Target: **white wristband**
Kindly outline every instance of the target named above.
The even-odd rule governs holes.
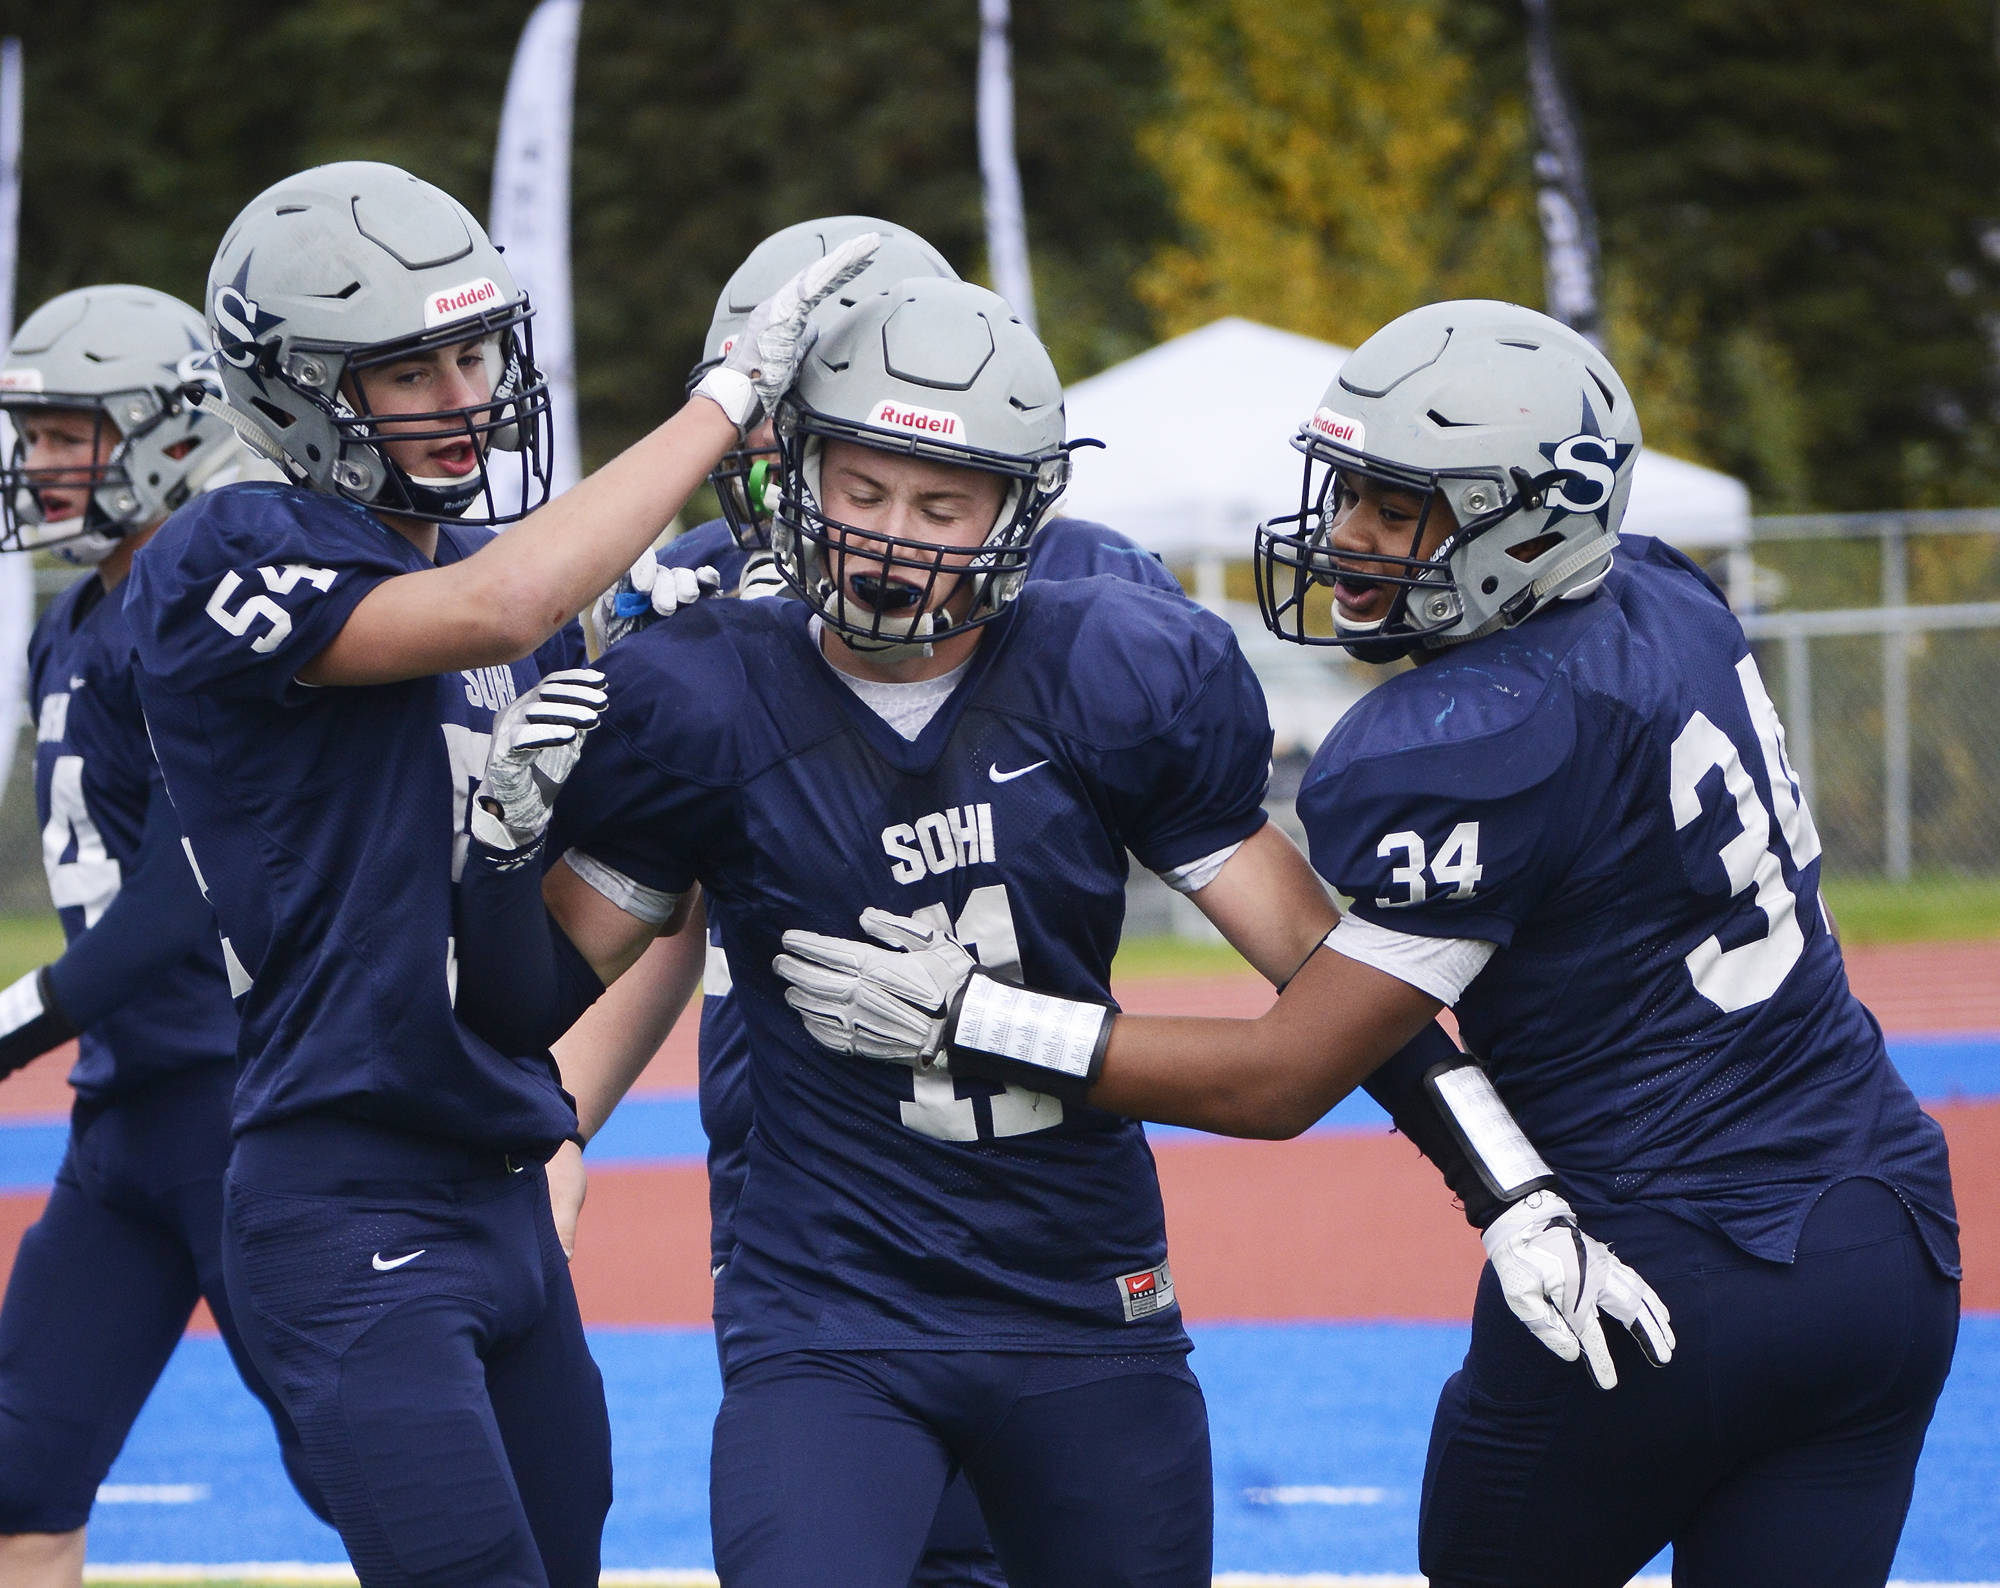
[[[1505,1202],[1516,1199],[1538,1182],[1553,1182],[1553,1173],[1520,1128],[1484,1071],[1469,1061],[1433,1070],[1425,1081],[1490,1189]]]
[[[1112,1011],[1102,1005],[1043,994],[977,974],[969,983],[952,1032],[951,1047],[966,1047],[1024,1064],[1052,1075],[1083,1081],[1089,1078],[1103,1028]]]

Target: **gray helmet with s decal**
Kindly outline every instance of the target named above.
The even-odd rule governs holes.
[[[1610,360],[1583,336],[1536,310],[1489,299],[1432,303],[1397,318],[1353,351],[1293,443],[1305,456],[1299,512],[1258,526],[1255,554],[1258,593],[1267,626],[1298,643],[1345,646],[1367,660],[1381,660],[1473,639],[1522,621],[1554,600],[1587,596],[1608,571],[1640,451],[1642,431],[1630,396]],[[1363,573],[1340,572],[1342,580],[1390,586],[1396,592],[1382,616],[1360,625],[1322,617],[1323,593],[1338,571],[1330,538],[1341,484],[1357,476],[1421,497],[1423,504],[1408,554],[1371,556]],[[1426,556],[1418,553],[1438,502],[1450,510],[1453,530]]]
[[[319,166],[279,182],[248,204],[225,235],[210,269],[206,308],[231,424],[301,484],[384,511],[421,519],[496,523],[522,516],[548,497],[548,392],[533,362],[528,300],[478,221],[449,194],[391,165],[355,161]],[[479,344],[490,400],[396,417],[396,440],[469,443],[475,466],[463,475],[413,475],[395,462],[381,443],[383,416],[369,412],[361,372],[470,343]],[[497,454],[509,454],[521,476],[518,511],[500,506],[490,485]]]

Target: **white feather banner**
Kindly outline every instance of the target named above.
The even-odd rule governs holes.
[[[1037,320],[1014,132],[1014,89],[1012,80],[1008,0],[980,0],[982,30],[978,71],[977,124],[989,261],[994,288],[1032,330]]]
[[[581,459],[576,407],[570,263],[570,162],[574,67],[582,0],[542,0],[525,25],[513,62],[503,108],[494,169],[489,231],[534,307],[533,334],[535,357],[550,386],[553,440],[551,493],[560,493],[579,479]],[[496,487],[513,483],[512,471],[496,470]]]
[[[25,711],[27,682],[27,646],[32,626],[34,577],[31,558],[24,554],[0,555],[0,798],[4,796]],[[16,275],[24,94],[21,41],[10,37],[0,42],[0,345],[11,339]],[[0,416],[0,455],[11,454],[14,440],[11,425]]]

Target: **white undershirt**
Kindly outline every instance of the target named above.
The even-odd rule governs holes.
[[[1397,932],[1348,913],[1324,941],[1327,946],[1360,963],[1365,964],[1433,996],[1449,1007],[1455,1004],[1493,955],[1497,945],[1484,940],[1435,937]]]
[[[823,620],[815,615],[810,624],[810,637],[823,662],[857,697],[908,742],[916,739],[950,696],[970,664],[970,658],[943,676],[914,682],[882,682],[859,678],[838,668],[826,657],[822,642]],[[1238,842],[1186,864],[1157,874],[1168,886],[1184,894],[1194,893],[1211,882],[1240,846]]]
[[[971,657],[943,675],[913,682],[884,682],[860,678],[838,668],[825,655],[821,639],[825,623],[815,615],[810,624],[811,639],[825,666],[867,706],[900,736],[913,743],[951,695],[971,662]]]

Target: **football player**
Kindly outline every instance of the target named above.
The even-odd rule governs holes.
[[[788,933],[794,1000],[829,1043],[946,1075],[992,1075],[1091,1106],[1241,1135],[1301,1130],[1447,1003],[1554,1178],[1493,1223],[1467,1360],[1442,1393],[1425,1472],[1419,1561],[1432,1584],[1611,1588],[1671,1542],[1677,1585],[1881,1585],[1889,1572],[1927,1425],[1952,1357],[1958,1311],[1958,1242],[1944,1140],[1889,1063],[1878,1026],[1851,994],[1819,891],[1821,845],[1744,633],[1707,577],[1662,542],[1618,535],[1641,438],[1630,395],[1604,355],[1563,325],[1514,304],[1459,301],[1422,308],[1383,328],[1350,357],[1297,441],[1308,462],[1299,514],[1259,529],[1256,560],[1266,621],[1285,638],[1420,664],[1388,679],[1343,718],[1317,756],[1298,797],[1317,869],[1355,903],[1266,1017],[1254,1022],[1129,1018],[1000,985],[933,922],[874,923],[909,952]],[[1608,1396],[1536,1348],[1508,1316],[1509,1258],[1562,1256],[1541,1234],[1571,1204],[1654,1280],[1682,1327],[1666,1371],[1619,1374]]]
[[[996,296],[962,282],[907,280],[828,323],[777,418],[785,478],[771,533],[778,567],[801,600],[706,603],[617,644],[603,658],[611,704],[545,825],[526,822],[471,850],[460,1008],[532,1050],[574,1015],[572,956],[611,980],[698,880],[714,908],[748,1036],[752,1130],[716,1307],[726,1383],[710,1476],[716,1564],[729,1583],[817,1582],[903,1588],[950,1472],[967,1472],[1010,1580],[1054,1584],[1208,1582],[1212,1507],[1205,1409],[1185,1356],[1152,1159],[1136,1125],[1026,1087],[827,1063],[787,1008],[769,963],[788,910],[848,919],[857,904],[895,905],[975,944],[986,965],[1102,999],[1122,914],[1127,850],[1189,893],[1255,966],[1282,981],[1331,922],[1317,879],[1262,813],[1270,744],[1261,693],[1227,626],[1178,595],[1120,579],[1028,580],[1032,542],[1068,480],[1060,388],[1043,347]],[[517,905],[541,844],[561,858],[546,874],[549,915]]]
[[[291,1424],[247,1358],[221,1279],[220,1230],[237,1028],[213,918],[188,866],[139,706],[121,587],[133,557],[170,511],[195,494],[239,478],[252,459],[226,424],[197,410],[183,388],[206,378],[207,327],[198,311],[153,289],[115,284],[67,292],[39,308],[16,332],[0,374],[0,406],[14,425],[13,453],[0,468],[0,549],[43,550],[88,571],[47,609],[30,640],[30,695],[36,715],[35,795],[50,888],[68,944],[63,954],[0,993],[0,1075],[75,1036],[71,1136],[45,1211],[23,1236],[0,1311],[0,1580],[27,1588],[79,1585],[93,1498],[201,1297],[207,1300],[235,1366],[272,1416],[288,1467],[311,1505]]]
[[[611,1478],[605,1403],[550,1215],[542,1164],[576,1124],[549,1059],[498,1053],[455,1019],[452,896],[466,841],[469,802],[500,713],[514,705],[495,765],[520,768],[576,735],[599,701],[573,619],[648,543],[790,377],[810,310],[873,246],[865,238],[759,309],[737,351],[660,430],[498,539],[490,470],[517,470],[530,507],[546,492],[546,389],[533,363],[528,303],[474,217],[445,193],[393,167],[354,162],[308,170],[253,199],[223,239],[208,281],[208,314],[230,421],[291,478],[198,497],[135,558],[127,604],[143,670],[141,694],[170,792],[215,907],[242,1017],[234,1151],[224,1191],[224,1278],[251,1355],[297,1425],[307,1462],[364,1584],[594,1585]]]
[[[587,1139],[653,1053],[698,979],[703,987],[699,1045],[699,1102],[708,1148],[713,1273],[719,1275],[733,1247],[733,1214],[745,1178],[751,1119],[748,1034],[739,1001],[732,992],[719,918],[697,902],[688,930],[660,939],[620,983],[618,994],[597,1003],[555,1047]],[[771,513],[779,493],[781,457],[768,421],[710,477],[723,514],[647,554],[596,609],[601,633],[618,634],[650,616],[669,615],[701,589],[701,570],[714,568],[721,588],[748,599],[787,592],[770,548]],[[958,278],[940,254],[915,235],[868,217],[835,217],[795,224],[769,237],[750,254],[721,292],[693,381],[725,355],[741,332],[750,309],[786,278],[851,237],[872,229],[884,242],[866,272],[818,312],[823,322],[871,291],[914,277]],[[1102,572],[1178,594],[1181,588],[1159,559],[1106,527],[1058,515],[1043,522],[1030,541],[1028,579],[1083,577]],[[948,1485],[914,1582],[919,1585],[1004,1583],[970,1489],[961,1473]],[[636,607],[628,587],[650,595],[649,608],[637,618],[621,617],[617,606]]]

